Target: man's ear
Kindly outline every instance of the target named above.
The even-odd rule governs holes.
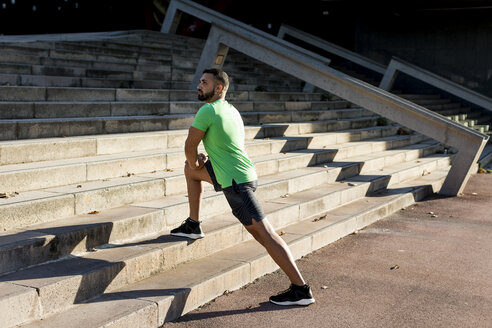
[[[224,88],[224,86],[220,84],[218,84],[217,83],[216,88],[219,94],[222,93],[222,92]]]

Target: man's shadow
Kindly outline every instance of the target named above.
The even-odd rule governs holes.
[[[196,321],[204,319],[208,319],[218,317],[223,317],[243,314],[248,313],[269,312],[273,311],[286,310],[302,307],[304,306],[279,306],[274,304],[270,302],[263,302],[254,307],[250,307],[242,309],[237,309],[220,311],[216,311],[200,313],[189,313],[181,317],[173,322],[187,322]]]

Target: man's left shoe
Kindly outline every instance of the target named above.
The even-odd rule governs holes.
[[[293,284],[285,291],[275,296],[270,297],[270,302],[274,303],[274,304],[286,306],[291,305],[301,305],[306,306],[311,304],[315,302],[315,300],[312,295],[311,289],[309,285],[299,286]]]
[[[191,218],[187,218],[180,226],[172,230],[171,231],[171,235],[175,236],[191,238],[192,239],[199,239],[204,237],[205,236],[201,228],[200,223],[200,222],[192,220]]]

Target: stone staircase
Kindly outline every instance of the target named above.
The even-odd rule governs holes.
[[[401,96],[438,113],[450,119],[488,135],[492,137],[491,123],[492,125],[492,113],[485,110],[472,109],[450,99],[437,94],[422,95],[412,94],[402,94]]]
[[[1,82],[10,84],[0,87],[0,189],[0,311],[4,327],[158,327],[230,290],[236,289],[278,268],[268,255],[232,215],[223,195],[206,186],[202,207],[204,239],[190,241],[170,236],[168,231],[188,217],[183,146],[187,131],[200,104],[196,99],[196,92],[187,90],[204,41],[152,32],[134,31],[121,38],[102,41],[83,41],[10,43],[1,49]],[[298,258],[358,230],[439,190],[454,154],[443,152],[440,143],[392,123],[380,125],[378,116],[334,96],[318,93],[301,93],[303,82],[231,51],[225,69],[234,78],[227,99],[239,109],[246,125],[246,150],[258,169],[259,185],[256,194],[270,221]],[[259,301],[265,300],[271,295],[259,295]]]

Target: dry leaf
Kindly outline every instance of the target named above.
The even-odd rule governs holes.
[[[395,270],[400,268],[399,265],[398,266],[397,264],[393,266],[389,269],[391,270]]]
[[[172,169],[166,168],[166,171],[169,172],[174,172],[174,170]]]
[[[314,219],[313,222],[317,222],[326,218],[328,216],[326,214],[322,216]]]
[[[328,286],[324,285],[320,287],[322,288],[320,289],[324,289],[322,290],[327,289],[328,289]]]
[[[77,185],[76,188],[82,188],[82,185]]]
[[[282,195],[281,194],[281,198],[287,198],[291,196],[287,193],[288,194]]]
[[[89,214],[96,214],[101,213],[99,211],[95,210],[88,213]]]
[[[0,198],[9,198],[14,197],[20,193],[16,192],[7,192],[5,193],[0,193]]]
[[[348,186],[357,186],[357,184],[355,183],[348,183]]]
[[[279,236],[285,235],[285,232],[283,231],[281,231],[277,234],[279,234]]]

